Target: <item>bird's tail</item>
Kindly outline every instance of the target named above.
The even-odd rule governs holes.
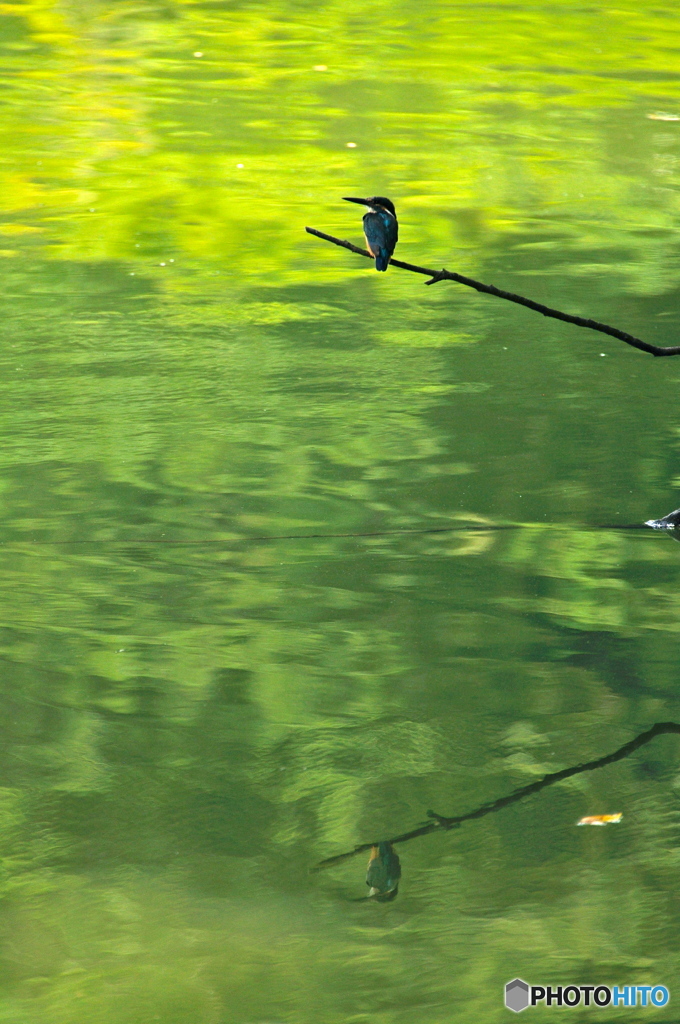
[[[390,260],[390,254],[386,249],[380,248],[378,253],[375,258],[376,270],[379,271],[386,271]]]

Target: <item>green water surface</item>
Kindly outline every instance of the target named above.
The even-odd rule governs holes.
[[[535,984],[667,984],[672,1003],[641,1012],[659,1024],[678,1020],[672,1002],[680,997],[680,744],[662,736],[627,760],[559,785],[490,817],[400,846],[403,876],[396,902],[363,903],[366,856],[314,875],[315,862],[365,841],[397,834],[423,821],[428,808],[457,815],[557,769],[607,753],[659,720],[680,720],[680,547],[664,534],[603,528],[660,517],[680,504],[680,358],[661,359],[447,282],[427,289],[422,278],[394,269],[378,276],[367,261],[303,233],[305,224],[360,242],[360,210],[341,196],[385,194],[397,204],[402,259],[458,271],[664,345],[680,344],[680,47],[676,3],[622,0],[614,7],[563,0],[448,1],[17,0],[0,4],[0,306],[0,736],[0,1024],[495,1024],[513,1018],[503,1005],[503,983],[518,975]],[[531,1021],[633,1020],[635,1010],[531,1010]],[[576,829],[581,815],[623,812],[620,826]],[[471,524],[476,531],[396,533]]]

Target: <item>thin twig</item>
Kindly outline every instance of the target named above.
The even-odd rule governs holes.
[[[260,542],[289,541],[313,539],[356,539],[452,533],[459,532],[495,532],[538,527],[542,530],[578,529],[582,531],[643,531],[651,536],[647,523],[611,524],[530,523],[488,524],[466,523],[443,527],[420,527],[360,532],[291,534],[277,535],[244,535],[221,538],[186,539],[178,538],[141,538],[75,539],[63,540],[53,539],[0,541],[0,550],[14,552],[18,550],[26,553],[36,549],[41,544],[55,546],[94,546],[102,548],[107,545],[117,545],[135,547],[144,545],[173,546],[202,546]],[[675,531],[671,529],[657,530],[657,534],[662,533],[673,535]]]
[[[680,734],[680,724],[672,722],[662,722],[656,724],[610,754],[591,761],[548,774],[539,780],[518,789],[506,796],[482,805],[474,810],[458,816],[447,817],[428,810],[427,814],[432,820],[389,840],[393,844],[401,843],[437,831],[458,827],[464,822],[480,818],[498,811],[547,787],[581,773],[596,769],[623,759],[659,735],[669,733]],[[383,839],[360,844],[350,851],[323,860],[312,870],[316,871],[336,864],[378,845]]]
[[[680,346],[660,347],[644,341],[625,332],[597,321],[568,314],[514,293],[508,292],[457,273],[442,269],[438,271],[391,258],[390,265],[429,277],[427,285],[435,284],[443,280],[450,280],[482,292],[529,308],[545,316],[586,328],[611,336],[635,348],[656,356],[671,356],[680,354]],[[310,227],[305,227],[306,232],[362,256],[373,259],[369,252],[350,243]]]

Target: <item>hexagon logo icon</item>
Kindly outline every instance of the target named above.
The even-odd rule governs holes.
[[[508,1009],[518,1013],[527,1008],[529,1004],[529,985],[520,978],[516,978],[505,985],[505,1004]]]

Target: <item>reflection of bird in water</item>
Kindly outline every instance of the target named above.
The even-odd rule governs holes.
[[[364,205],[369,209],[363,218],[363,225],[367,248],[375,259],[376,271],[386,271],[398,239],[398,224],[394,205],[388,198],[377,196],[367,198],[343,197],[345,200]]]
[[[401,868],[399,859],[390,842],[382,842],[372,848],[366,876],[366,884],[370,887],[369,896],[380,902],[386,902],[395,898],[398,892],[398,884],[401,874]]]
[[[666,516],[658,520],[650,520],[645,522],[645,525],[657,530],[674,530],[680,526],[680,509],[679,509],[672,512]]]

